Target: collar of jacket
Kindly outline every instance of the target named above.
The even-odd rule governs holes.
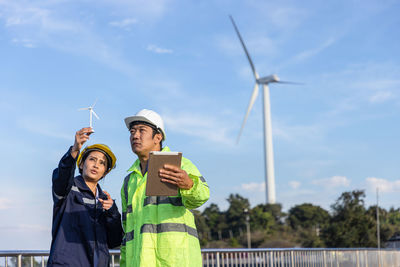
[[[84,179],[80,174],[79,176],[75,177],[75,184],[79,189],[82,192],[87,192],[92,194],[90,195],[93,195],[90,189],[87,185]],[[99,184],[97,184],[97,188],[99,193],[99,196],[98,197],[103,199],[107,199],[107,196],[103,192]]]
[[[140,160],[138,158],[133,164],[127,171],[128,172],[137,172],[141,174],[140,164]],[[167,152],[171,151],[169,147],[167,146],[166,146],[160,151]]]

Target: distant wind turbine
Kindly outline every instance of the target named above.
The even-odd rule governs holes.
[[[296,84],[298,83],[280,81],[279,77],[274,74],[260,78],[257,72],[251,59],[247,49],[236,25],[231,15],[230,18],[246,55],[255,78],[255,84],[245,116],[237,139],[237,143],[238,143],[249,114],[258,95],[259,90],[259,86],[263,86],[263,108],[264,144],[265,171],[266,179],[266,191],[267,195],[266,198],[268,203],[274,204],[276,200],[275,191],[274,161],[273,156],[272,131],[271,123],[270,102],[269,89],[268,85],[271,83],[279,83]]]
[[[95,114],[94,107],[97,102],[97,98],[93,105],[86,108],[81,108],[77,110],[89,110],[90,116],[90,124],[89,124],[91,128],[93,128],[92,125],[92,115],[93,115],[98,119],[100,119],[96,113]]]

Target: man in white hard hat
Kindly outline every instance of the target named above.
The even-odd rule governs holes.
[[[125,123],[130,133],[130,140],[132,151],[139,157],[129,169],[130,173],[126,176],[121,190],[122,206],[123,213],[122,218],[125,234],[121,250],[121,266],[147,266],[151,267],[158,266],[202,266],[202,261],[199,241],[193,215],[190,210],[199,207],[209,199],[209,187],[194,164],[182,156],[181,168],[166,164],[160,171],[162,181],[176,185],[179,189],[177,196],[164,197],[146,196],[147,165],[150,151],[170,151],[168,147],[163,147],[162,143],[166,136],[163,121],[159,114],[151,110],[143,109],[134,116],[125,118]]]

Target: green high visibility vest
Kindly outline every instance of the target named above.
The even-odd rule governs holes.
[[[123,213],[122,218],[123,225],[125,232],[123,243],[121,247],[121,259],[120,266],[125,267],[132,267],[136,266],[145,267],[151,267],[186,266],[191,267],[202,266],[201,251],[193,214],[189,209],[194,209],[199,207],[209,199],[209,187],[197,168],[190,160],[182,157],[181,168],[187,172],[189,176],[193,181],[193,186],[190,190],[179,189],[177,196],[166,197],[162,196],[157,197],[145,195],[147,172],[143,177],[140,170],[140,162],[138,158],[128,171],[131,172],[125,179],[121,191],[122,209]],[[161,151],[170,151],[167,146]]]

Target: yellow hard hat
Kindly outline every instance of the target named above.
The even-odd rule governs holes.
[[[114,154],[108,146],[104,144],[96,144],[85,147],[79,155],[77,159],[77,163],[78,169],[82,160],[85,156],[88,153],[92,151],[99,151],[103,153],[106,157],[108,162],[107,166],[108,168],[104,174],[105,175],[109,173],[114,167],[115,169],[116,162],[116,158]]]

